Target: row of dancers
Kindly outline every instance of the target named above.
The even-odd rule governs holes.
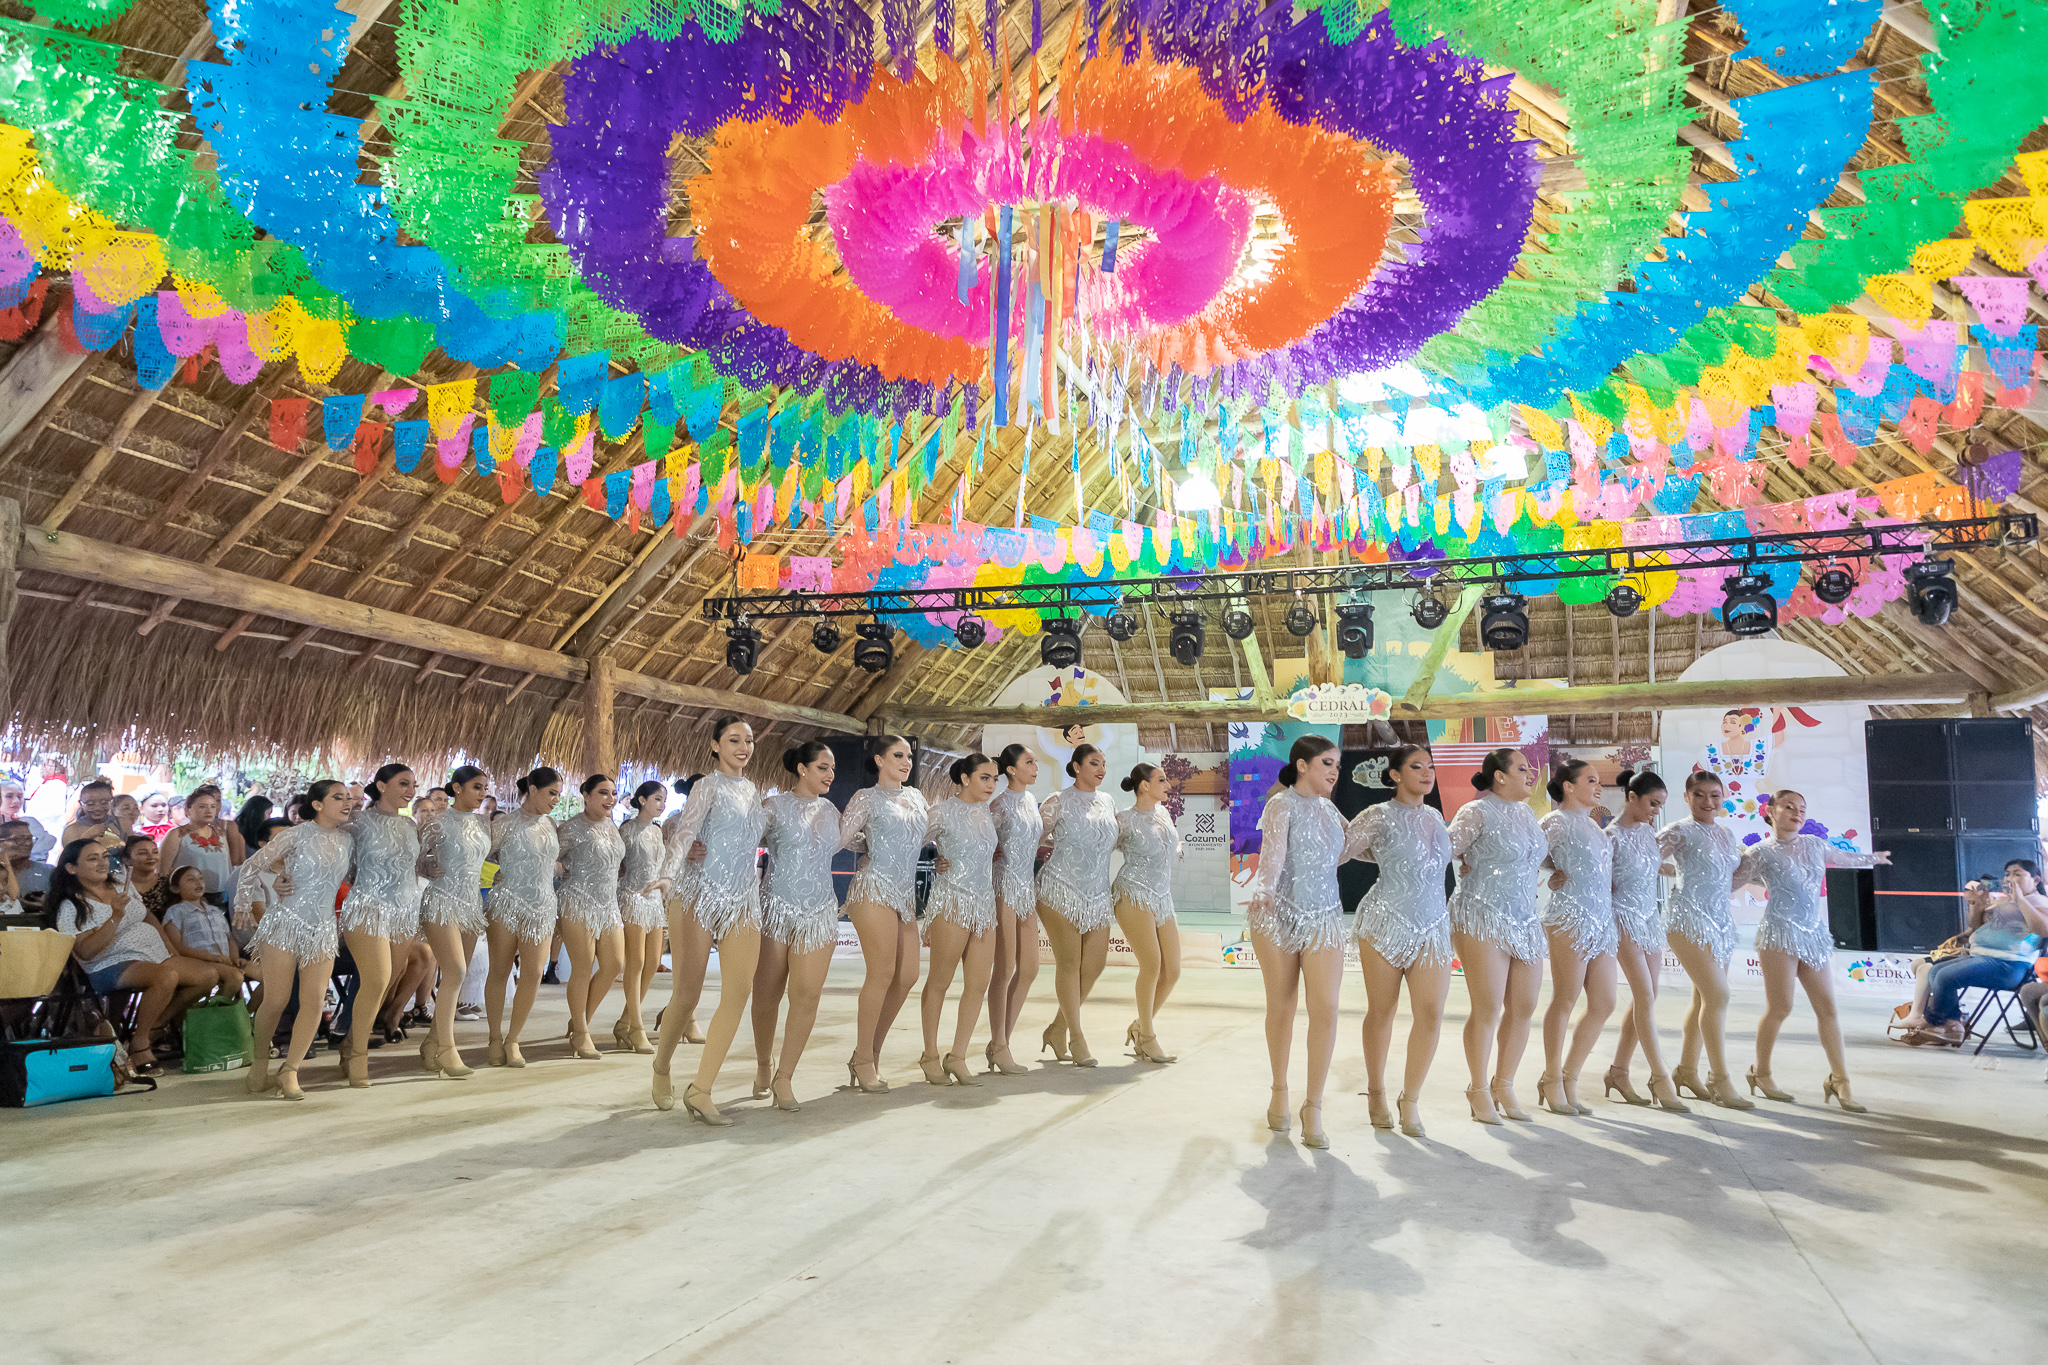
[[[558,925],[571,957],[569,1038],[576,1057],[597,1057],[589,1020],[622,966],[631,966],[617,1043],[652,1055],[655,1104],[673,1107],[673,1052],[686,1038],[705,1047],[683,1103],[694,1119],[725,1124],[711,1089],[751,1005],[758,1060],[753,1094],[794,1110],[793,1073],[812,1029],[841,914],[830,865],[841,848],[862,854],[844,904],[865,958],[849,1087],[879,1094],[881,1047],[920,970],[915,881],[922,848],[938,849],[923,938],[932,958],[920,1004],[925,1078],[933,1084],[977,1084],[965,1062],[985,999],[989,1007],[988,1070],[1018,1073],[1010,1039],[1036,971],[1039,928],[1053,947],[1058,1010],[1041,1041],[1063,1063],[1095,1065],[1081,1020],[1117,924],[1140,962],[1128,1044],[1140,1061],[1169,1064],[1155,1022],[1179,975],[1171,879],[1180,841],[1163,807],[1165,775],[1142,763],[1122,783],[1136,803],[1120,812],[1105,791],[1105,756],[1084,744],[1066,765],[1071,786],[1040,804],[1030,794],[1038,763],[1024,745],[954,763],[949,796],[932,805],[911,785],[912,747],[899,735],[871,738],[865,762],[873,779],[840,812],[825,795],[837,777],[832,749],[814,740],[784,754],[790,787],[764,800],[744,773],[755,748],[750,725],[726,716],[711,727],[714,763],[677,816],[658,822],[667,793],[651,781],[632,793],[633,817],[618,825],[611,778],[586,779],[581,813],[554,821],[563,778],[544,767],[519,780],[520,805],[491,824],[480,813],[490,779],[473,766],[452,774],[447,809],[416,826],[405,814],[417,787],[403,764],[380,769],[360,810],[340,782],[314,783],[296,825],[251,857],[252,872],[277,874],[278,891],[265,899],[260,875],[239,878],[235,905],[265,986],[256,1035],[275,1028],[293,979],[318,991],[337,951],[337,917],[365,983],[356,1009],[373,1011],[389,977],[388,945],[424,932],[441,967],[424,1067],[452,1079],[472,1075],[453,1044],[453,992],[462,974],[464,933],[489,935],[492,967],[486,995],[492,1065],[523,1066],[519,1042]],[[1781,1100],[1769,1063],[1798,982],[1811,1000],[1830,1067],[1823,1094],[1853,1110],[1829,982],[1823,869],[1883,862],[1803,834],[1804,798],[1781,791],[1772,802],[1773,837],[1745,851],[1723,824],[1719,778],[1694,772],[1684,786],[1689,817],[1657,828],[1668,792],[1655,773],[1625,774],[1624,812],[1604,834],[1588,815],[1602,791],[1590,764],[1566,761],[1548,784],[1555,807],[1540,823],[1527,803],[1535,773],[1519,750],[1493,751],[1473,780],[1480,793],[1448,824],[1426,801],[1436,777],[1426,748],[1397,749],[1386,772],[1393,796],[1346,823],[1330,799],[1339,772],[1335,744],[1315,736],[1298,741],[1261,818],[1263,845],[1248,922],[1266,985],[1273,1129],[1289,1129],[1288,1062],[1300,1000],[1310,1015],[1303,1141],[1326,1145],[1319,1110],[1334,1046],[1344,933],[1336,867],[1351,857],[1376,862],[1380,875],[1354,921],[1368,1002],[1363,1030],[1372,1123],[1421,1134],[1418,1108],[1456,958],[1472,998],[1464,1036],[1473,1120],[1526,1119],[1513,1093],[1547,958],[1553,979],[1539,1097],[1553,1113],[1584,1113],[1577,1080],[1615,1003],[1617,971],[1633,995],[1606,1087],[1628,1101],[1684,1110],[1680,1094],[1746,1109],[1725,1059],[1726,964],[1737,939],[1728,904],[1734,886],[1760,880],[1771,894],[1756,940],[1768,992],[1749,1089]],[[1657,903],[1658,875],[1675,873],[1667,940],[1695,984],[1679,1067],[1666,1070],[1651,1014],[1667,929]],[[649,1040],[632,983],[659,953],[663,928],[676,954],[672,997]],[[1403,982],[1413,1016],[1400,1092],[1386,1105],[1386,1066]],[[290,1098],[317,1019],[302,1010],[276,1088]],[[719,1005],[704,1035],[694,1013],[714,943],[720,967]],[[965,969],[950,1048],[938,1046],[946,995]],[[1633,1092],[1628,1067],[1638,1047],[1650,1067],[1648,1099]],[[343,1047],[350,1084],[368,1084],[364,1050]],[[487,905],[480,890],[485,862],[497,865]],[[267,1063],[258,1061],[249,1086],[268,1089]],[[1447,899],[1444,872],[1455,861],[1461,874]],[[506,987],[515,961],[520,980],[507,1012]]]
[[[1354,926],[1368,999],[1363,1036],[1372,1124],[1422,1136],[1417,1100],[1434,1054],[1455,953],[1471,999],[1463,1040],[1471,1081],[1466,1091],[1473,1121],[1525,1120],[1513,1087],[1528,1037],[1547,956],[1553,995],[1543,1021],[1542,1106],[1557,1114],[1586,1114],[1577,1081],[1615,1004],[1617,970],[1629,983],[1632,1000],[1605,1088],[1628,1101],[1685,1113],[1681,1090],[1729,1108],[1753,1108],[1731,1079],[1725,1055],[1726,970],[1738,938],[1728,904],[1735,887],[1757,881],[1768,890],[1768,908],[1754,938],[1768,995],[1747,1080],[1750,1092],[1790,1102],[1770,1073],[1776,1036],[1792,1009],[1795,981],[1809,996],[1830,1070],[1822,1094],[1854,1112],[1828,969],[1832,946],[1825,913],[1824,869],[1882,865],[1889,855],[1850,853],[1804,832],[1805,798],[1785,789],[1771,799],[1771,838],[1744,849],[1721,817],[1723,784],[1712,772],[1693,772],[1684,785],[1688,817],[1657,827],[1669,791],[1654,772],[1623,772],[1623,812],[1604,832],[1589,815],[1603,793],[1592,765],[1568,759],[1547,782],[1554,809],[1539,821],[1528,803],[1535,771],[1519,749],[1489,752],[1472,781],[1479,794],[1448,823],[1426,800],[1436,781],[1430,752],[1413,744],[1394,751],[1385,778],[1394,796],[1345,822],[1330,799],[1340,769],[1333,742],[1312,736],[1296,742],[1261,819],[1262,848],[1249,921],[1265,980],[1273,1091],[1268,1126],[1288,1130],[1288,1065],[1298,993],[1306,995],[1309,1013],[1307,1095],[1300,1113],[1305,1144],[1326,1146],[1318,1111],[1334,1048],[1343,959],[1338,865],[1355,857],[1378,863],[1380,877],[1358,908]],[[1666,942],[1695,986],[1678,1068],[1666,1070],[1652,1014]],[[1412,1018],[1401,1088],[1391,1114],[1386,1107],[1386,1070],[1395,1016],[1405,981]],[[1649,1065],[1649,1099],[1633,1091],[1628,1070],[1638,1047]],[[1658,907],[1659,876],[1676,874],[1667,920]],[[1454,894],[1444,894],[1445,871],[1454,861],[1461,867]],[[1711,1070],[1703,1084],[1696,1068],[1703,1050]],[[1570,1015],[1583,994],[1587,1004],[1574,1027]]]

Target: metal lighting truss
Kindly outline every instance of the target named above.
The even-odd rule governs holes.
[[[1746,570],[1778,564],[1860,559],[1923,552],[1930,560],[1958,551],[2001,548],[2035,542],[2039,532],[2033,514],[2001,514],[1996,516],[1775,534],[1504,556],[1340,564],[1298,568],[1201,571],[1137,578],[977,587],[947,587],[819,593],[791,591],[708,598],[702,606],[707,618],[737,621],[788,616],[877,616],[1034,609],[1065,613],[1151,606],[1169,612],[1192,604],[1274,594],[1357,594],[1414,590],[1443,585],[1487,585],[1511,593],[1518,583],[1612,576],[1623,579],[1673,570],[1728,568]]]

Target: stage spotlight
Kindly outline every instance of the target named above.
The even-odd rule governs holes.
[[[1639,611],[1643,604],[1643,597],[1639,590],[1631,584],[1624,582],[1615,584],[1603,601],[1610,614],[1617,618],[1627,618]]]
[[[1449,614],[1449,605],[1432,590],[1424,590],[1418,594],[1411,607],[1411,614],[1417,625],[1426,630],[1434,630],[1440,627],[1447,621]]]
[[[1817,599],[1828,605],[1840,605],[1852,595],[1857,586],[1856,580],[1849,571],[1839,566],[1830,565],[1816,573],[1812,582],[1812,591]]]
[[[857,667],[871,674],[887,671],[894,663],[893,628],[878,620],[856,624],[855,630],[858,640],[854,649],[854,662]]]
[[[1081,623],[1073,618],[1055,617],[1044,620],[1042,624],[1039,650],[1042,664],[1049,667],[1064,669],[1075,666],[1081,659],[1079,636]]]
[[[841,647],[843,636],[838,626],[829,619],[822,619],[814,624],[811,634],[811,641],[815,649],[828,655],[834,653]]]
[[[729,667],[741,676],[748,676],[754,669],[762,636],[759,630],[746,623],[742,617],[740,623],[727,628],[728,644],[726,650],[726,660]]]
[[[1374,641],[1372,607],[1366,603],[1354,601],[1340,604],[1335,608],[1339,623],[1336,632],[1337,642],[1348,659],[1363,659],[1371,652]]]
[[[1105,620],[1104,629],[1112,640],[1122,644],[1131,640],[1140,627],[1140,620],[1120,603]]]
[[[1527,644],[1529,626],[1526,610],[1526,599],[1520,594],[1503,592],[1485,597],[1481,602],[1482,613],[1480,636],[1487,649],[1497,652],[1515,652]]]
[[[1297,638],[1304,638],[1313,633],[1320,622],[1316,609],[1298,597],[1286,614],[1284,622],[1289,633]]]
[[[1169,652],[1177,663],[1185,667],[1194,667],[1202,657],[1205,640],[1205,629],[1202,617],[1191,610],[1172,613],[1172,626],[1169,642]]]
[[[963,647],[970,650],[977,648],[984,643],[987,637],[987,623],[975,615],[963,615],[956,624],[955,630],[956,638]]]
[[[1725,630],[1739,637],[1761,636],[1776,628],[1777,620],[1777,603],[1768,593],[1770,582],[1766,576],[1751,572],[1729,579],[1726,584],[1722,614]]]
[[[1232,639],[1241,641],[1250,637],[1255,629],[1255,623],[1251,615],[1242,608],[1232,608],[1224,614],[1222,623],[1225,633]]]
[[[1907,567],[1907,603],[1912,613],[1921,623],[1932,626],[1946,625],[1958,601],[1958,589],[1953,577],[1953,560],[1922,560]]]

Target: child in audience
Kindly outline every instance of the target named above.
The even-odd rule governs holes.
[[[238,996],[242,991],[244,963],[232,938],[226,913],[205,900],[204,878],[199,868],[187,865],[170,874],[171,903],[163,914],[164,936],[175,955],[217,965],[221,990]]]

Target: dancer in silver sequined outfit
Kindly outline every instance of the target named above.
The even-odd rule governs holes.
[[[1618,780],[1624,794],[1622,814],[1606,830],[1613,852],[1613,901],[1619,933],[1617,959],[1631,991],[1630,1009],[1623,1019],[1614,1063],[1604,1075],[1603,1093],[1619,1091],[1626,1104],[1655,1105],[1672,1112],[1690,1112],[1679,1099],[1664,1064],[1653,1020],[1663,959],[1665,939],[1657,892],[1664,858],[1658,844],[1656,822],[1668,798],[1666,784],[1656,773],[1624,769]],[[1629,1061],[1639,1041],[1650,1066],[1651,1098],[1639,1096],[1629,1083]]]
[[[931,959],[919,1003],[925,1048],[919,1061],[929,1084],[978,1085],[964,1059],[987,995],[998,915],[993,876],[998,834],[988,806],[997,786],[994,763],[976,752],[956,760],[948,773],[954,792],[931,808],[926,840],[936,846],[937,868],[926,904],[925,936]],[[937,1042],[945,998],[956,968],[964,968],[963,992],[957,1010],[952,1047],[941,1056]]]
[[[794,1112],[799,1108],[792,1087],[794,1070],[816,1022],[823,987],[837,943],[840,906],[834,887],[832,862],[842,842],[840,813],[826,796],[837,774],[834,751],[824,741],[812,740],[786,750],[781,761],[792,785],[763,802],[765,824],[762,841],[767,851],[760,957],[754,981],[752,1013],[757,1059],[755,1095],[771,1094],[776,1108]],[[779,1064],[772,1066],[778,1010],[786,992],[789,1003]]]
[[[490,1065],[520,1068],[526,1064],[518,1043],[549,961],[559,914],[554,888],[559,869],[559,840],[551,814],[561,795],[563,777],[553,768],[539,767],[517,781],[520,805],[492,826],[491,860],[497,867],[487,908],[487,969],[485,997]],[[509,1020],[505,1019],[505,994],[516,961],[519,975]]]
[[[350,1087],[367,1088],[369,1039],[394,978],[408,955],[402,945],[418,936],[421,894],[416,872],[419,851],[418,829],[404,812],[415,796],[416,780],[410,768],[394,762],[379,769],[364,793],[371,805],[352,814],[350,889],[340,908],[340,930],[356,966],[358,986],[350,1010],[350,1025],[338,1060]]]
[[[1378,879],[1356,910],[1356,931],[1368,1004],[1362,1027],[1371,1123],[1377,1128],[1392,1128],[1397,1118],[1405,1135],[1420,1137],[1424,1132],[1417,1110],[1421,1089],[1435,1052],[1452,972],[1452,950],[1444,875],[1452,857],[1450,836],[1441,812],[1425,803],[1436,782],[1432,755],[1424,746],[1404,745],[1392,754],[1383,781],[1395,790],[1393,799],[1367,808],[1347,828],[1345,855],[1378,864]],[[1412,1021],[1407,1044],[1403,1084],[1393,1115],[1388,1112],[1385,1096],[1385,1072],[1404,980],[1407,986]]]
[[[468,946],[485,927],[480,874],[490,852],[491,830],[479,807],[489,790],[489,777],[482,769],[465,764],[450,775],[448,807],[422,824],[418,875],[426,880],[421,903],[422,927],[440,972],[434,994],[430,1036],[422,1042],[421,1055],[424,1070],[451,1078],[464,1080],[473,1074],[455,1047],[454,1030],[457,998],[468,964]]]
[[[620,867],[617,889],[623,939],[622,1012],[611,1033],[619,1046],[643,1055],[655,1050],[643,1024],[643,1005],[659,969],[666,933],[666,894],[670,885],[665,876],[666,851],[660,819],[666,810],[669,790],[664,783],[651,779],[640,782],[627,802],[632,814],[619,828],[626,852]]]
[[[999,781],[1005,785],[991,801],[991,813],[999,836],[994,862],[996,897],[999,909],[989,997],[990,1041],[985,1051],[989,1071],[1021,1075],[1026,1069],[1014,1060],[1009,1041],[1039,967],[1039,926],[1035,888],[1036,861],[1043,834],[1042,816],[1030,789],[1040,769],[1030,746],[1019,743],[1006,746],[995,760]]]
[[[1825,874],[1827,867],[1868,868],[1890,864],[1889,852],[1863,853],[1839,849],[1818,836],[1800,832],[1806,819],[1807,800],[1797,791],[1781,788],[1771,796],[1769,811],[1772,838],[1751,846],[1736,874],[1736,882],[1761,881],[1768,892],[1767,906],[1754,938],[1766,991],[1766,1008],[1756,1027],[1756,1062],[1747,1075],[1749,1088],[1771,1099],[1788,1102],[1794,1097],[1776,1087],[1770,1069],[1777,1034],[1793,1010],[1795,981],[1804,990],[1815,1015],[1818,1037],[1831,1069],[1823,1084],[1823,1105],[1830,1098],[1852,1113],[1864,1110],[1852,1097],[1830,972],[1833,943],[1827,916]]]
[[[590,774],[580,786],[584,809],[556,822],[563,872],[558,898],[563,938],[571,959],[571,972],[564,989],[570,1014],[568,1030],[572,1055],[584,1061],[602,1057],[590,1035],[590,1022],[621,967],[623,958],[622,918],[619,901],[619,876],[626,845],[613,816],[617,786],[608,774]]]
[[[1120,786],[1135,795],[1136,805],[1117,814],[1117,848],[1125,858],[1110,888],[1117,922],[1139,963],[1135,986],[1137,1017],[1127,1031],[1126,1042],[1140,1060],[1161,1064],[1178,1060],[1158,1045],[1154,1023],[1180,975],[1180,942],[1172,892],[1173,877],[1182,853],[1182,841],[1164,804],[1170,781],[1163,770],[1151,764],[1139,763]]]
[[[1740,841],[1730,826],[1719,821],[1724,811],[1724,780],[1710,771],[1690,772],[1682,789],[1690,816],[1662,827],[1658,835],[1659,852],[1674,866],[1677,879],[1668,901],[1667,944],[1689,977],[1694,990],[1683,1028],[1680,1065],[1671,1072],[1675,1089],[1729,1108],[1750,1109],[1755,1105],[1737,1091],[1725,1060],[1724,1028],[1729,991],[1725,973],[1736,935],[1729,904],[1742,854]],[[1709,1078],[1702,1083],[1696,1068],[1703,1049],[1709,1064]]]
[[[1586,760],[1564,759],[1556,766],[1547,786],[1554,809],[1540,821],[1547,840],[1550,898],[1544,918],[1552,973],[1552,997],[1543,1022],[1544,1067],[1538,1098],[1552,1113],[1588,1115],[1593,1111],[1577,1098],[1577,1078],[1617,1000],[1617,928],[1612,898],[1613,846],[1590,815],[1603,793],[1597,771]],[[1583,991],[1587,1005],[1574,1029],[1571,1012]]]
[[[247,1083],[251,1094],[268,1089],[268,1047],[296,982],[303,1000],[316,1003],[324,998],[338,944],[333,906],[349,866],[350,840],[343,827],[356,803],[345,784],[327,778],[312,784],[297,806],[301,824],[281,832],[248,860],[249,872],[237,882],[235,916],[238,926],[246,927],[256,913],[256,902],[262,899],[261,877],[280,874],[280,890],[287,880],[292,889],[263,907],[250,948],[263,994],[252,1028],[258,1042]],[[297,1011],[284,1062],[275,1081],[281,1099],[304,1099],[296,1075],[322,1020],[317,1004]]]
[[[889,1087],[879,1076],[879,1052],[893,1021],[915,984],[919,967],[919,946],[915,923],[916,870],[928,829],[929,811],[924,798],[910,783],[915,760],[908,739],[887,734],[869,738],[864,765],[876,782],[854,793],[841,818],[842,846],[863,855],[846,893],[845,914],[854,927],[862,949],[865,971],[858,999],[856,1043],[848,1064],[851,1084],[866,1093],[882,1093]]]
[[[1334,1053],[1343,963],[1342,905],[1335,874],[1347,841],[1344,821],[1329,798],[1340,768],[1336,744],[1318,735],[1295,740],[1279,779],[1280,789],[1267,800],[1260,822],[1262,839],[1247,918],[1262,975],[1266,1006],[1266,1034],[1272,1078],[1267,1120],[1273,1132],[1288,1131],[1288,1073],[1298,998],[1308,997],[1307,1076],[1301,1115],[1303,1144],[1319,1149],[1329,1146],[1320,1118],[1322,1094]]]
[[[1453,938],[1472,1004],[1462,1036],[1471,1082],[1466,1091],[1474,1122],[1497,1125],[1501,1115],[1523,1121],[1513,1088],[1540,990],[1546,945],[1536,898],[1542,863],[1548,855],[1547,841],[1527,800],[1534,783],[1534,769],[1519,749],[1503,748],[1489,752],[1471,781],[1481,795],[1461,807],[1449,823],[1453,856],[1460,860],[1458,884],[1450,906]]]
[[[743,775],[756,743],[750,724],[732,715],[715,718],[710,729],[715,770],[699,778],[681,812],[664,824],[665,873],[673,889],[668,905],[671,942],[695,959],[700,950],[707,959],[714,940],[719,958],[719,1001],[705,1037],[695,1080],[685,1087],[684,1105],[691,1118],[717,1127],[731,1124],[711,1099],[717,1075],[746,1015],[759,954],[761,918],[758,852],[763,817],[755,785]],[[671,1000],[661,1016],[653,1065],[653,1099],[661,1110],[674,1106],[670,1063],[694,1007],[696,991],[677,969]]]
[[[1110,863],[1118,835],[1115,807],[1109,795],[1097,789],[1106,776],[1106,757],[1094,745],[1078,745],[1065,767],[1073,784],[1041,803],[1040,812],[1049,853],[1039,870],[1036,890],[1041,922],[1053,951],[1059,1013],[1042,1035],[1042,1047],[1079,1067],[1096,1066],[1081,1026],[1081,1010],[1106,964],[1110,926],[1113,921]]]

